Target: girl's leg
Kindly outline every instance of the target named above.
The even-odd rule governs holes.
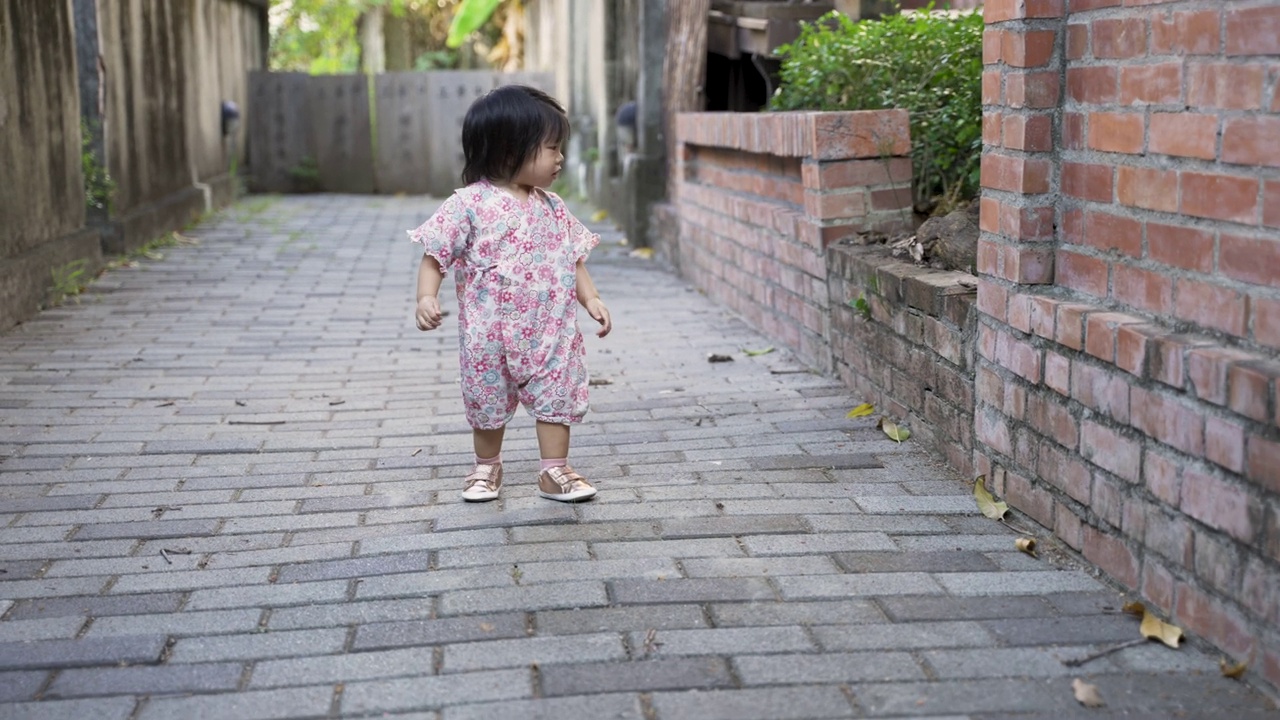
[[[567,460],[570,441],[570,429],[568,425],[554,424],[541,421],[536,421],[536,432],[541,458],[545,461],[557,459],[563,461],[558,464],[564,465]]]
[[[473,429],[473,440],[474,450],[478,460],[490,459],[500,457],[505,431],[505,427],[494,429]]]

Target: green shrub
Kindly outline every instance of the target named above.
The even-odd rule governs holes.
[[[908,15],[894,14],[879,20],[854,21],[836,12],[805,26],[796,41],[777,50],[782,57],[781,84],[770,104],[772,110],[861,110],[899,108],[909,110],[914,171],[913,184],[916,206],[948,208],[977,194],[981,151],[981,94],[983,18],[980,13],[962,14],[956,18],[924,11]]]

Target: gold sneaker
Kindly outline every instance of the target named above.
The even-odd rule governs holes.
[[[465,481],[466,485],[462,494],[464,500],[470,502],[484,502],[493,500],[498,498],[502,480],[502,466],[500,462],[495,464],[477,464],[471,474],[466,477]]]
[[[562,502],[576,502],[593,497],[597,491],[585,478],[576,472],[570,466],[566,465],[545,470],[540,473],[538,485],[538,493],[541,497]]]

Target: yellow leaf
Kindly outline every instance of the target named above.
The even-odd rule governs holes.
[[[846,417],[851,419],[869,416],[875,413],[874,406],[869,403],[863,403],[850,410]]]
[[[977,504],[981,512],[986,516],[992,519],[1001,519],[1008,511],[1008,506],[1004,501],[996,502],[991,494],[985,487],[985,476],[980,476],[975,480],[974,491],[974,496]]]
[[[1248,666],[1248,661],[1243,661],[1239,663],[1231,664],[1225,657],[1220,659],[1220,664],[1221,674],[1225,677],[1233,679],[1240,679],[1246,671]]]
[[[1145,638],[1158,640],[1172,648],[1178,648],[1183,638],[1183,631],[1178,627],[1164,622],[1148,611],[1144,610],[1143,617],[1140,627],[1140,632]]]
[[[1073,681],[1072,686],[1075,698],[1078,702],[1087,707],[1094,708],[1103,706],[1104,704],[1096,686],[1085,682],[1078,678]]]
[[[775,348],[771,346],[766,348],[756,350],[746,349],[743,350],[744,354],[751,357],[765,355],[774,352]]]
[[[608,217],[608,212],[602,209],[596,211],[591,217],[591,222],[600,222],[604,220]]]
[[[649,247],[643,247],[632,250],[629,254],[629,256],[644,259],[652,259],[654,252],[653,248]]]
[[[1123,612],[1141,617],[1145,615],[1146,609],[1143,603],[1135,601],[1132,601],[1125,604],[1122,608]]]
[[[1018,538],[1015,542],[1015,547],[1019,550],[1033,557],[1037,557],[1036,550],[1036,541],[1032,538]]]
[[[882,417],[879,424],[880,429],[891,439],[899,443],[903,442],[911,436],[910,431],[904,427],[900,427],[888,419]]]

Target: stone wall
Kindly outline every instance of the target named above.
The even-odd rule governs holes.
[[[978,307],[980,314],[975,463],[1010,501],[1179,624],[1254,667],[1271,685],[1280,685],[1280,400],[1280,118],[1280,5],[1270,2],[1072,0],[1068,7],[1062,0],[988,0],[985,7],[984,141]]]

